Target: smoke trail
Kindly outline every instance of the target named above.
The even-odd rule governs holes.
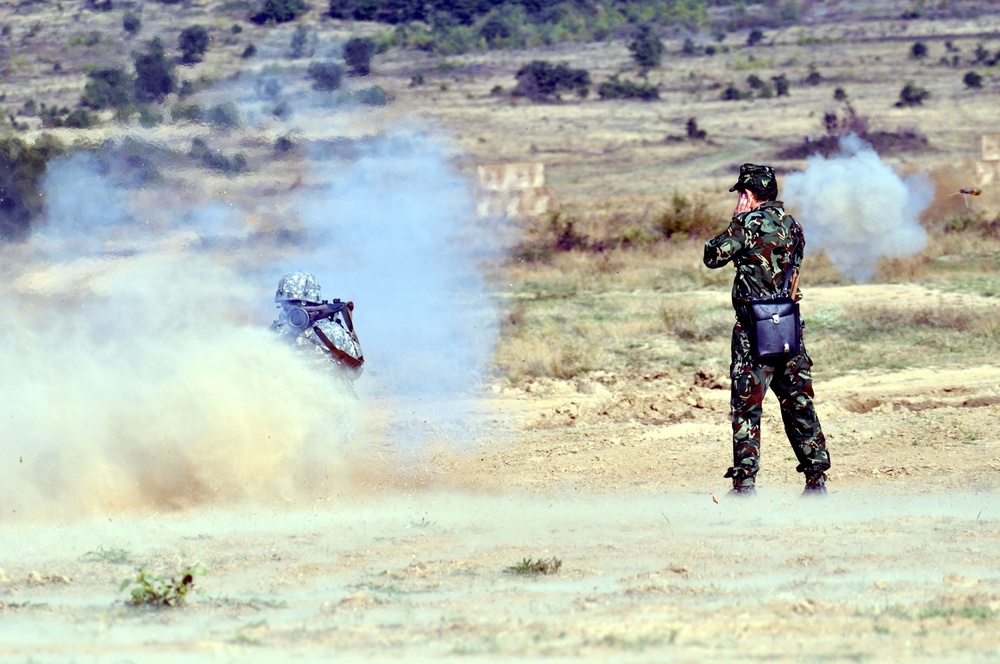
[[[807,240],[807,250],[824,250],[841,273],[854,280],[863,282],[871,278],[880,258],[896,258],[919,252],[926,245],[927,233],[919,221],[919,214],[933,201],[933,185],[925,175],[919,174],[903,179],[882,162],[870,146],[854,135],[841,138],[840,153],[830,158],[815,155],[810,157],[805,172],[789,174],[785,181],[782,196],[803,226]]]

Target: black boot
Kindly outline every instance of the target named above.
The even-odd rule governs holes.
[[[806,477],[805,487],[802,496],[820,495],[824,495],[827,493],[826,484],[826,473],[820,473],[818,474],[807,474]]]
[[[738,497],[754,497],[756,493],[755,486],[751,484],[752,485],[735,486],[731,489],[728,495]]]

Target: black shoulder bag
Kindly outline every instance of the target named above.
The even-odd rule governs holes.
[[[800,352],[801,342],[801,322],[799,306],[788,291],[793,268],[791,261],[786,271],[782,292],[775,296],[748,299],[743,307],[742,322],[746,325],[752,354],[757,359],[763,361],[778,360],[796,355]]]

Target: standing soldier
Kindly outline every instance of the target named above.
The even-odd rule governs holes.
[[[760,360],[753,355],[744,310],[751,299],[778,295],[790,282],[790,296],[798,300],[797,284],[804,247],[803,230],[777,199],[777,185],[773,167],[743,164],[737,182],[729,191],[737,191],[739,198],[730,224],[726,230],[705,244],[704,263],[709,268],[719,268],[732,261],[736,269],[732,295],[737,321],[732,334],[731,361],[731,418],[733,429],[733,465],[724,476],[732,479],[734,494],[754,494],[760,454],[760,421],[765,393],[770,386],[778,398],[785,431],[798,462],[797,471],[805,474],[805,492],[825,493],[826,471],[830,466],[829,454],[814,406],[810,358],[802,342],[797,353]],[[789,269],[791,278],[785,281]]]

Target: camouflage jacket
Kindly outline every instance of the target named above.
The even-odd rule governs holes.
[[[722,233],[706,243],[704,253],[704,264],[710,268],[719,268],[732,261],[736,269],[732,292],[733,305],[738,311],[749,298],[773,296],[779,294],[784,284],[786,270],[791,263],[793,271],[792,280],[799,273],[805,243],[801,227],[793,217],[785,212],[781,201],[771,201],[761,204],[757,209],[734,216],[728,228]]]
[[[332,319],[322,319],[300,332],[288,324],[285,314],[281,312],[278,319],[271,323],[270,330],[276,333],[294,346],[310,353],[322,364],[332,362],[346,379],[353,381],[362,375],[364,359],[357,334],[347,330],[342,318],[339,314]]]

